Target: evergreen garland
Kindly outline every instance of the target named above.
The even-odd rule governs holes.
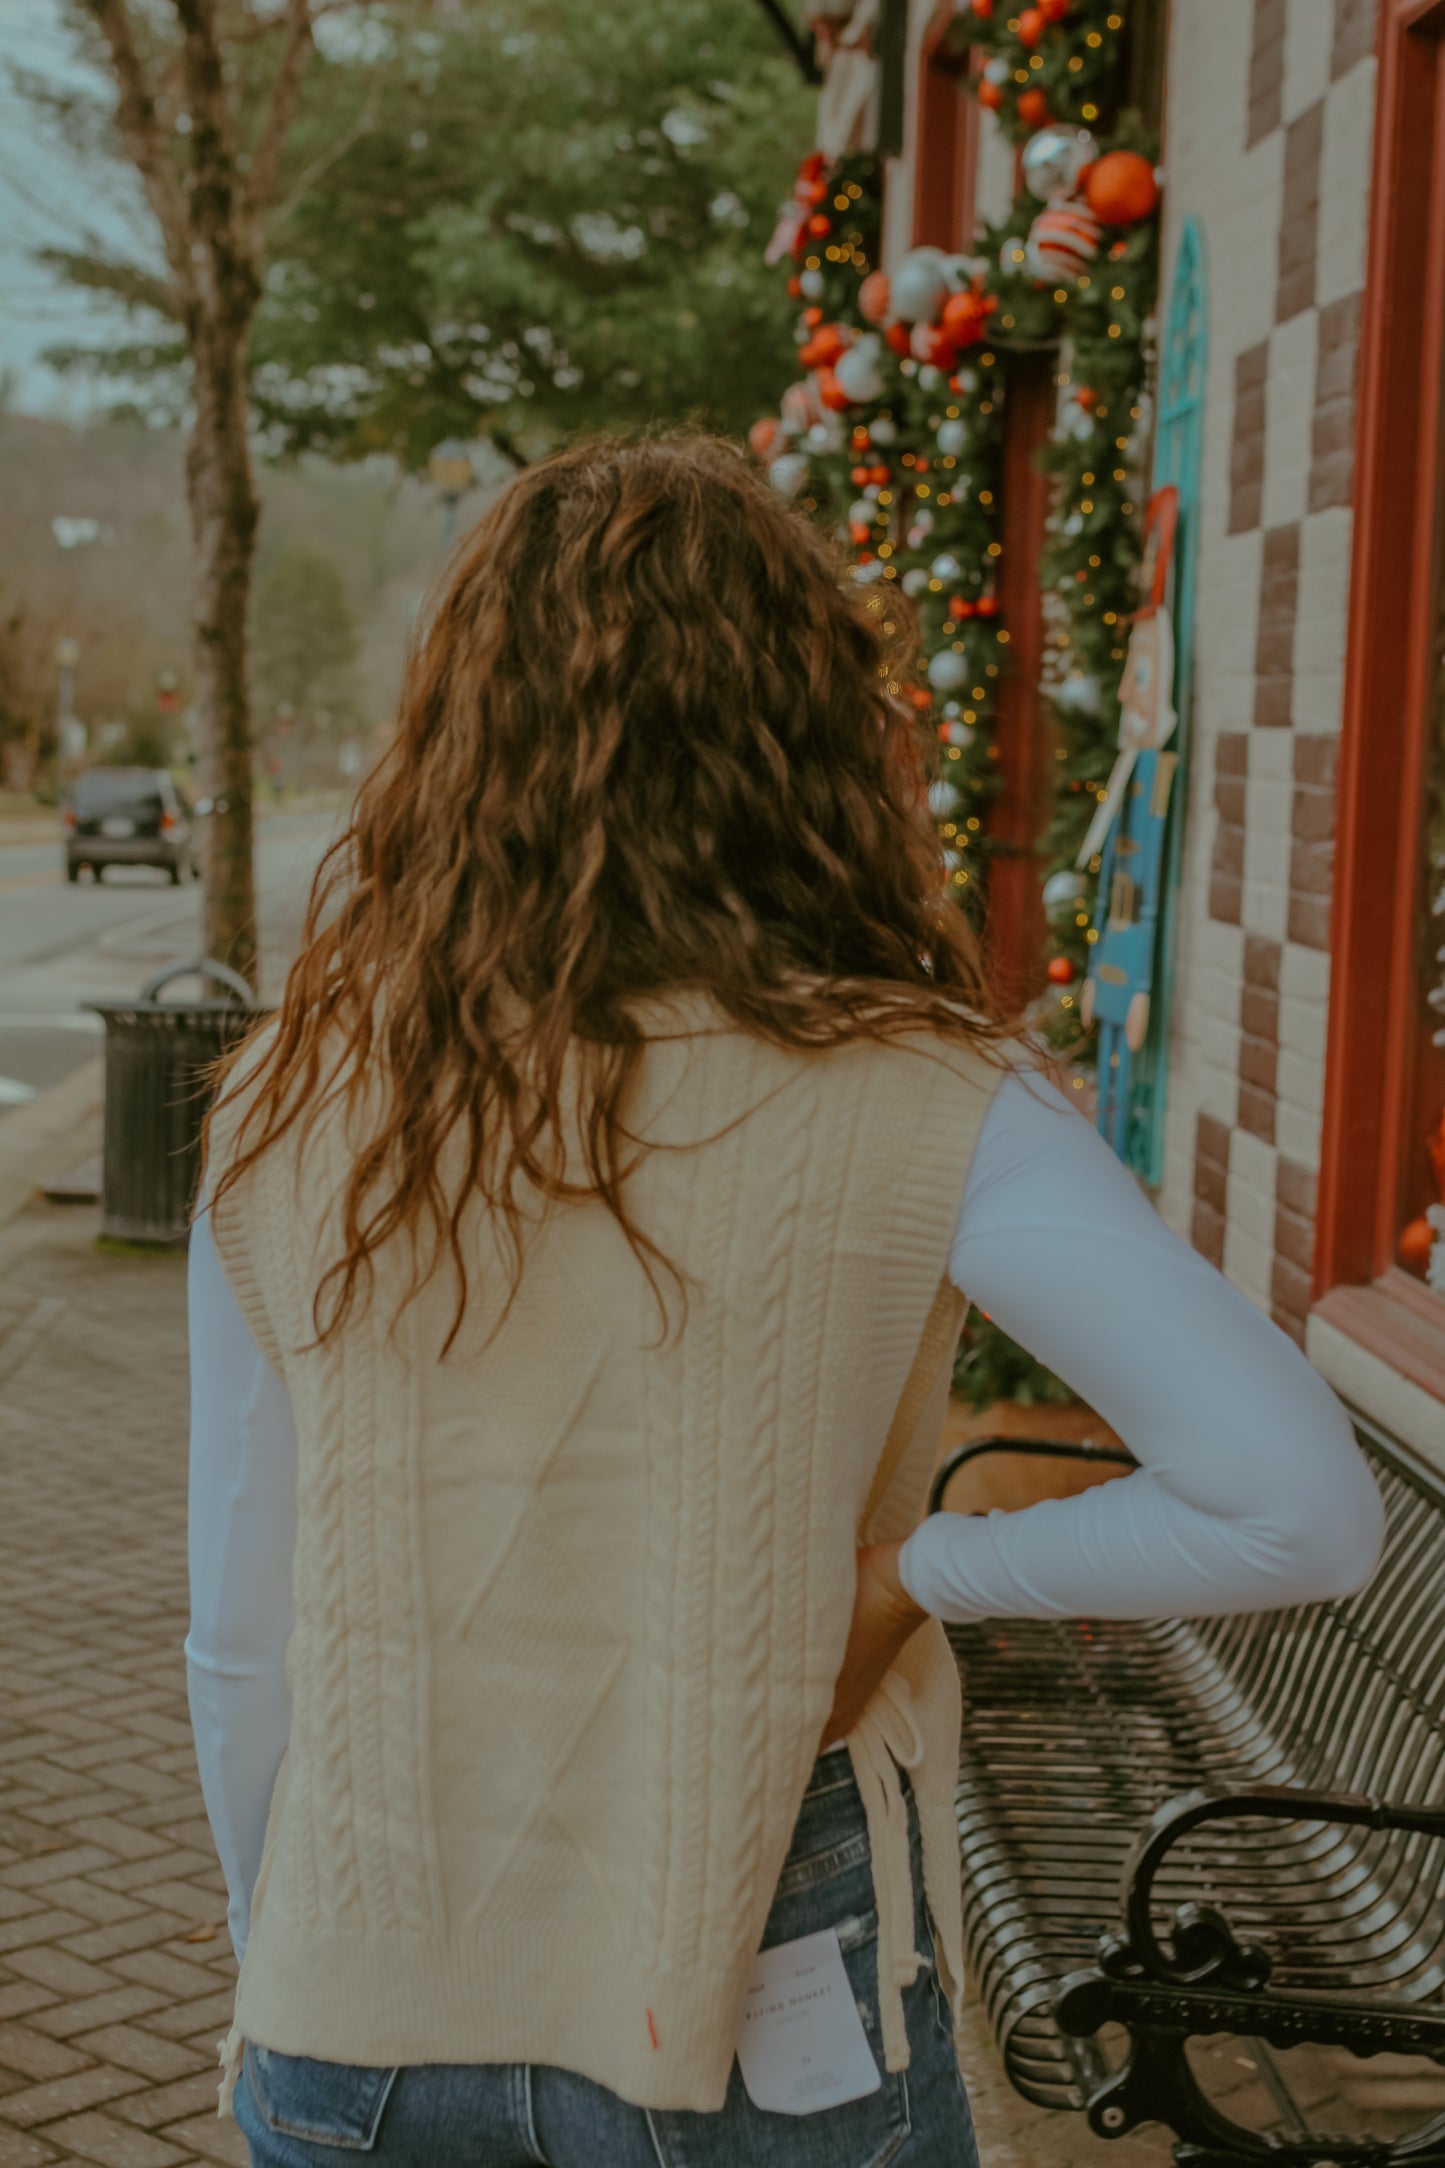
[[[965,257],[917,249],[897,268],[894,290],[877,270],[882,171],[874,154],[805,161],[770,253],[791,256],[802,379],[785,394],[782,417],[755,424],[751,442],[779,485],[849,535],[860,582],[900,583],[916,611],[920,645],[913,683],[898,689],[937,722],[941,758],[929,795],[958,902],[980,917],[994,844],[986,818],[997,789],[996,693],[1009,664],[1010,632],[998,609],[1001,448],[1008,351],[1057,351],[1058,419],[1042,463],[1054,479],[1042,564],[1048,653],[1042,690],[1053,704],[1058,772],[1052,810],[1040,847],[1046,862],[1050,992],[1034,1019],[1056,1050],[1077,1066],[1092,1061],[1092,1044],[1079,1025],[1076,991],[1095,932],[1093,884],[1073,863],[1117,752],[1118,688],[1137,591],[1147,479],[1143,467],[1158,249],[1146,146],[1119,102],[1125,0],[1054,0],[1016,11],[1007,0],[973,0],[951,34],[982,58],[976,92],[1015,142],[1054,122],[1091,130],[1105,166],[1123,170],[1144,210],[1103,228],[1096,255],[1028,248],[1046,204],[1026,190]],[[954,1386],[977,1405],[998,1397],[1069,1400],[1069,1390],[977,1313],[962,1346]],[[935,270],[938,287],[926,309],[894,307],[900,280],[928,295]],[[1098,229],[1082,206],[1068,205],[1084,235]],[[1041,261],[1065,266],[1040,277]]]

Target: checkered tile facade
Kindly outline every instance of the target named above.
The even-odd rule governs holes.
[[[1200,534],[1193,757],[1162,1211],[1252,1299],[1302,1342],[1309,1299],[1328,995],[1335,759],[1340,725],[1350,548],[1354,397],[1374,109],[1373,8],[1363,0],[1175,0],[1169,52],[1165,285],[1184,214],[1192,212],[1204,228],[1209,271],[1210,341]]]

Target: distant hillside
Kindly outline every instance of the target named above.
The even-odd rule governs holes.
[[[190,545],[183,479],[183,442],[177,432],[106,420],[85,427],[19,414],[0,414],[0,738],[22,734],[55,713],[56,640],[69,637],[79,644],[74,711],[91,725],[150,708],[159,671],[170,670],[187,681]],[[362,467],[333,468],[315,461],[289,468],[260,467],[263,513],[258,570],[298,539],[335,560],[362,642],[357,674],[363,717],[374,725],[390,716],[417,603],[444,563],[443,513],[433,491],[380,461]],[[53,523],[72,538],[95,521],[98,537],[61,547]],[[462,505],[462,517],[478,515],[486,499],[479,493]]]

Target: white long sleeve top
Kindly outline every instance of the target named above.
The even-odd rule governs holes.
[[[1137,1471],[1074,1497],[983,1516],[933,1515],[903,1545],[899,1571],[914,1600],[942,1619],[1184,1616],[1272,1608],[1354,1592],[1372,1572],[1384,1533],[1381,1500],[1340,1403],[1292,1342],[1167,1226],[1095,1130],[1041,1076],[1012,1073],[1000,1083],[978,1139],[951,1246],[950,1277],[975,1303],[1079,1393],[1121,1435],[1140,1464]],[[229,1893],[229,1926],[238,1957],[243,1951],[271,1793],[290,1727],[285,1651],[294,1617],[291,1578],[296,1525],[296,1435],[287,1393],[255,1342],[226,1280],[204,1212],[193,1231],[188,1272],[192,1374],[189,1541],[191,1620],[186,1649],[190,1703],[203,1791]]]

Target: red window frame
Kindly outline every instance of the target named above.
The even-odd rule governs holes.
[[[1441,565],[1440,501],[1445,458],[1440,377],[1445,357],[1445,0],[1380,0],[1379,59],[1367,276],[1362,315],[1357,398],[1353,547],[1343,714],[1338,763],[1330,1008],[1315,1252],[1316,1311],[1445,1399],[1445,1306],[1394,1264],[1407,1155],[1420,1149],[1410,1127],[1420,1002],[1415,928],[1420,907],[1420,842]]]

